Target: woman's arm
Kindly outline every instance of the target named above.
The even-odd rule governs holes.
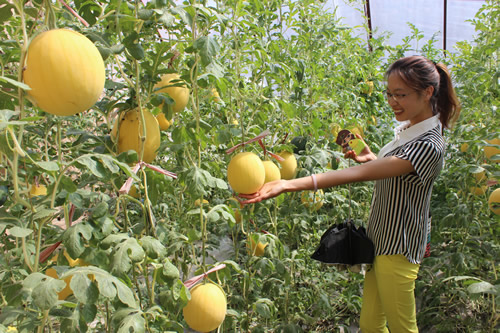
[[[345,169],[318,174],[316,176],[318,188],[326,188],[350,183],[376,180],[394,177],[409,173],[415,171],[410,162],[396,157],[385,157]],[[266,183],[258,192],[248,195],[241,194],[240,196],[249,200],[242,201],[242,203],[253,203],[274,197],[284,192],[292,192],[304,190],[313,190],[314,186],[313,181],[311,176],[288,180],[282,180]]]

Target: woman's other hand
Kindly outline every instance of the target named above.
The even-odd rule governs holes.
[[[356,137],[361,140],[362,140],[365,145],[364,149],[363,149],[359,155],[353,150],[345,151],[345,148],[344,151],[344,157],[347,158],[353,159],[355,161],[359,163],[363,163],[371,161],[377,159],[376,155],[371,151],[369,147],[359,134],[356,134]]]

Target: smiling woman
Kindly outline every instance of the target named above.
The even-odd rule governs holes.
[[[440,172],[443,164],[445,149],[442,133],[459,115],[460,107],[452,86],[450,76],[444,64],[437,64],[421,56],[413,56],[400,59],[391,65],[386,73],[388,85],[386,95],[397,120],[403,123],[395,130],[396,137],[379,151],[376,157],[367,146],[358,154],[351,150],[344,155],[364,164],[340,170],[289,180],[283,180],[267,183],[255,194],[241,196],[248,199],[245,203],[252,203],[277,196],[281,193],[324,188],[376,179],[367,232],[375,247],[375,257],[372,268],[366,273],[363,294],[363,303],[361,311],[360,327],[363,332],[387,332],[386,324],[394,332],[418,332],[414,292],[417,275],[429,241],[430,233],[430,202],[433,184]]]

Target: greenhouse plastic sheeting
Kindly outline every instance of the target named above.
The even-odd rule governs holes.
[[[403,38],[412,35],[412,28],[408,23],[413,24],[425,37],[418,42],[412,41],[412,48],[419,48],[426,43],[434,36],[436,42],[435,47],[445,48],[443,37],[445,17],[445,2],[446,4],[446,49],[452,52],[457,41],[472,41],[475,34],[474,27],[468,20],[472,20],[485,1],[481,0],[373,0],[369,1],[370,7],[372,28],[374,37],[389,33],[390,36],[387,43],[394,46],[402,43]],[[340,18],[343,24],[354,27],[365,24],[364,16],[365,10],[360,1],[333,0],[327,5],[331,8],[337,7],[336,15]],[[358,32],[368,38],[365,29],[357,28]]]

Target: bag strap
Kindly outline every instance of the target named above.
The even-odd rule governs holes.
[[[350,224],[352,210],[351,205],[351,183],[348,183],[348,190],[349,194],[348,195],[349,201],[348,216],[348,220]],[[348,168],[352,167],[351,166],[351,161],[352,160],[348,159]]]

